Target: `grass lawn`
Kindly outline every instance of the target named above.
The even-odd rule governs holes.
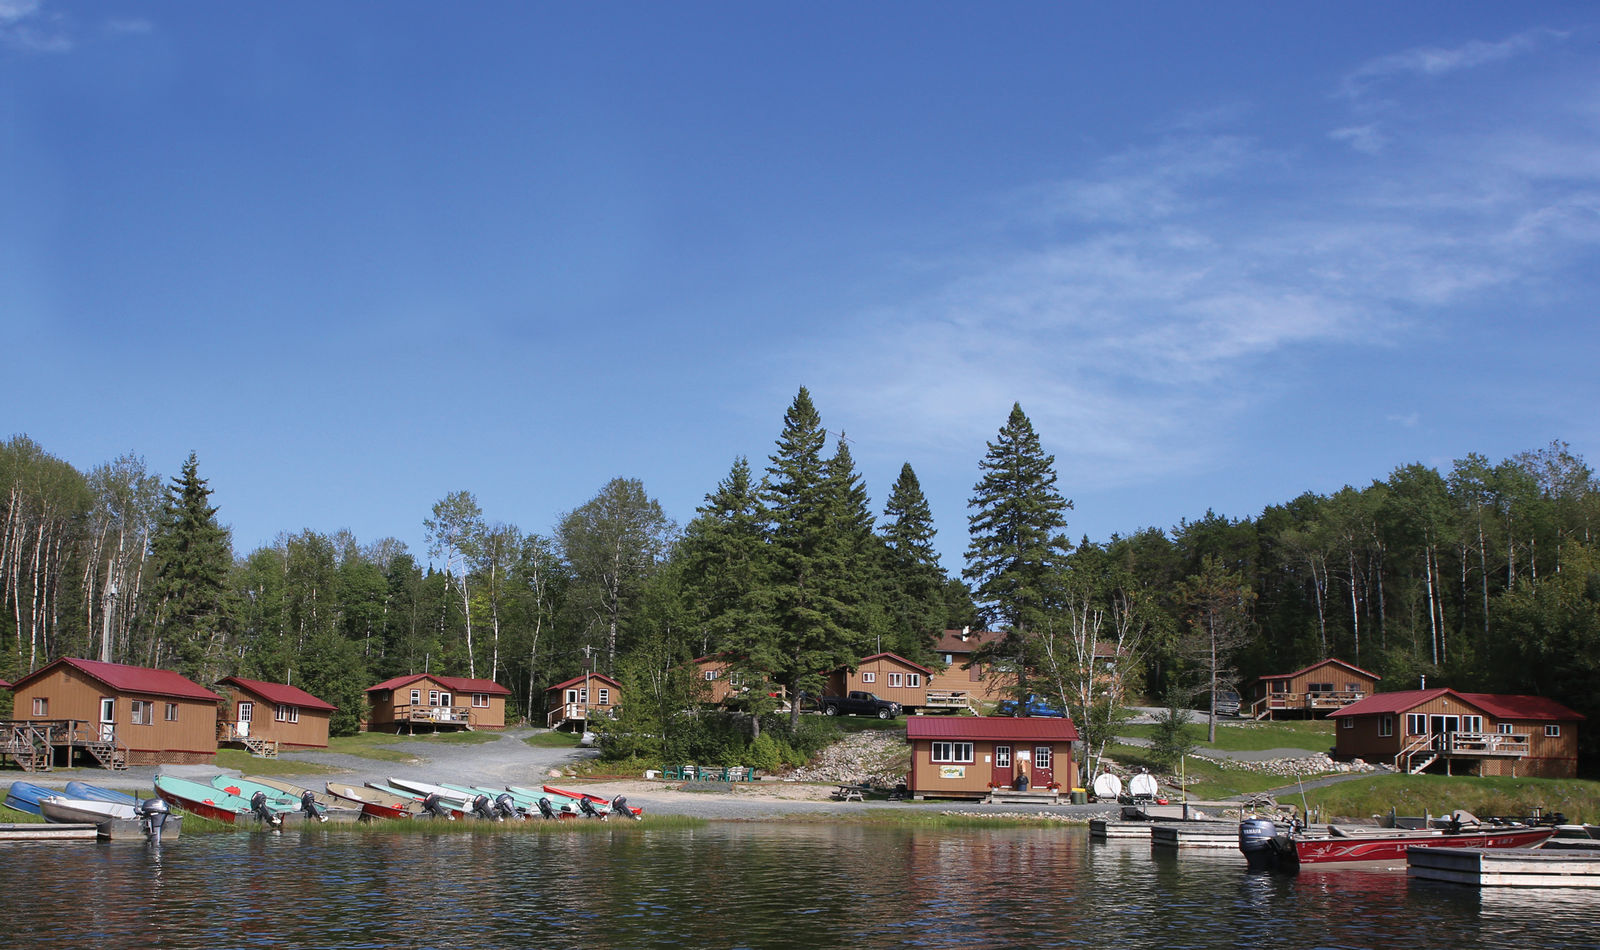
[[[840,715],[833,717],[826,717],[832,722],[836,723],[842,732],[850,733],[857,732],[887,730],[904,732],[906,727],[906,717],[901,717],[882,720],[872,716],[858,716]]]
[[[1187,783],[1187,795],[1189,799],[1218,800],[1296,784],[1293,777],[1253,771],[1246,768],[1186,758],[1183,770]],[[1123,745],[1113,743],[1106,748],[1106,755],[1121,765],[1136,768],[1142,766],[1154,773],[1158,771],[1147,748]],[[1316,773],[1303,777],[1309,779],[1325,773]]]
[[[1324,720],[1265,721],[1257,722],[1219,719],[1216,744],[1208,743],[1206,723],[1192,723],[1184,728],[1201,752],[1210,749],[1233,751],[1257,751],[1280,748],[1295,748],[1324,753],[1335,745],[1334,723]],[[1154,735],[1157,727],[1152,724],[1127,724],[1117,728],[1118,735],[1149,739]]]
[[[218,749],[216,763],[219,769],[237,770],[244,774],[271,778],[282,775],[321,774],[335,774],[345,770],[324,765],[291,759],[256,757],[241,749]]]
[[[1375,774],[1306,792],[1310,805],[1327,816],[1353,818],[1387,815],[1391,809],[1402,816],[1443,815],[1459,808],[1479,816],[1528,816],[1537,808],[1547,813],[1560,812],[1571,822],[1600,822],[1600,782],[1590,780],[1493,777],[1453,777],[1430,775]]]
[[[416,764],[419,760],[413,755],[400,749],[388,747],[406,740],[406,737],[380,733],[363,732],[352,736],[331,737],[327,751],[383,761]]]
[[[529,746],[539,748],[566,748],[577,747],[582,737],[578,733],[552,730],[534,733],[523,740]]]

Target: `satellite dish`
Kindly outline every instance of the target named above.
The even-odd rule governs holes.
[[[1122,789],[1122,783],[1116,775],[1109,773],[1102,773],[1093,781],[1093,789],[1096,796],[1103,799],[1114,799],[1120,796]]]
[[[1129,791],[1136,796],[1155,797],[1159,790],[1159,786],[1155,778],[1147,773],[1141,773],[1132,777],[1129,784]]]

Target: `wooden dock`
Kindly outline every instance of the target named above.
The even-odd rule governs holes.
[[[1152,845],[1157,847],[1239,849],[1239,821],[1176,821],[1152,823],[1150,833]]]
[[[1600,888],[1600,854],[1585,850],[1560,850],[1412,847],[1407,849],[1408,877],[1486,887],[1495,886],[1550,888]]]
[[[1098,839],[1150,839],[1153,822],[1095,818],[1089,824],[1091,837]]]
[[[0,843],[48,840],[95,840],[98,836],[97,826],[93,824],[39,823],[0,823]]]

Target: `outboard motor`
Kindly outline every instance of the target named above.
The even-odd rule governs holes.
[[[502,793],[496,797],[494,804],[494,812],[507,819],[516,819],[524,816],[517,810],[514,800],[508,793]]]
[[[547,820],[553,820],[558,817],[551,802],[547,797],[541,797],[537,802],[538,808],[543,818]]]
[[[495,811],[487,795],[479,794],[471,801],[471,810],[475,816],[484,820],[497,821],[503,820]]]
[[[627,806],[626,797],[619,795],[611,801],[612,814],[621,814],[631,818],[637,821],[643,818]]]
[[[605,816],[596,809],[591,802],[584,798],[579,798],[576,802],[581,813],[587,817],[593,818],[604,819]]]
[[[157,797],[142,801],[138,807],[138,812],[141,818],[142,828],[149,842],[158,846],[161,842],[162,830],[170,813],[170,808],[164,800]]]
[[[1247,818],[1240,822],[1239,835],[1239,848],[1246,858],[1248,867],[1253,870],[1268,869],[1277,866],[1278,848],[1278,828],[1274,821],[1264,818]]]
[[[273,829],[279,828],[282,823],[282,818],[268,807],[266,793],[257,790],[250,800],[251,811],[263,822]]]
[[[422,803],[424,815],[435,818],[444,818],[448,820],[454,820],[454,815],[449,808],[445,806],[437,793],[430,793],[424,799]]]
[[[314,792],[307,790],[302,793],[300,804],[300,811],[307,816],[308,820],[314,818],[320,822],[327,822],[328,818],[324,811],[316,801]]]

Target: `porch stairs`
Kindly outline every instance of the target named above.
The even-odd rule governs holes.
[[[38,742],[32,731],[25,728],[15,727],[6,729],[0,736],[4,737],[0,745],[0,756],[9,757],[25,772],[52,771],[52,759],[50,747],[46,744]]]
[[[82,747],[86,749],[103,767],[109,770],[126,770],[128,766],[128,748],[117,745],[114,741],[102,740],[89,740],[81,743]]]
[[[275,758],[278,754],[278,743],[274,740],[269,740],[253,737],[245,736],[238,738],[251,754],[258,757]]]
[[[1423,735],[1414,739],[1404,746],[1395,756],[1394,763],[1396,770],[1412,774],[1419,774],[1439,758],[1439,753],[1433,749],[1433,736]]]
[[[1409,769],[1409,774],[1418,774],[1424,771],[1434,762],[1438,759],[1438,754],[1432,754],[1418,762],[1414,762]]]

